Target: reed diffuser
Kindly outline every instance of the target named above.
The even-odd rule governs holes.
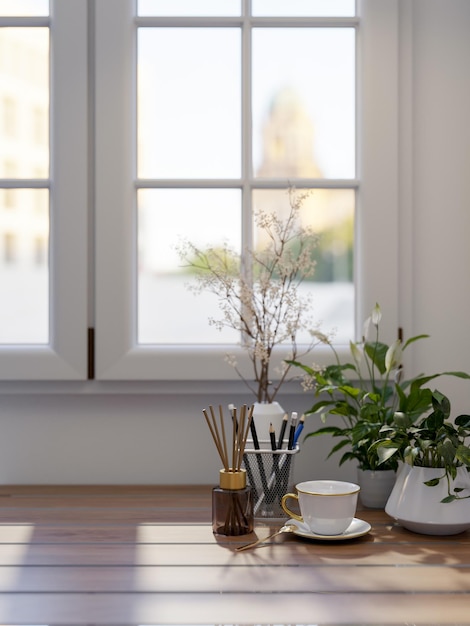
[[[254,516],[253,509],[254,505],[253,491],[251,485],[247,485],[246,470],[241,468],[246,442],[252,421],[253,407],[248,411],[245,404],[241,407],[239,419],[237,415],[237,409],[232,409],[230,417],[231,423],[230,427],[226,427],[222,408],[219,404],[219,416],[218,420],[211,405],[208,413],[204,408],[203,413],[211,433],[223,466],[219,475],[219,485],[213,488],[212,497],[212,527],[214,533],[230,536],[234,536],[247,534],[253,531]],[[231,441],[227,436],[227,431],[231,433]]]

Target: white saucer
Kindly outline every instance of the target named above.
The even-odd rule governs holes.
[[[336,541],[353,539],[367,534],[371,529],[371,525],[367,522],[358,518],[354,518],[350,525],[343,533],[336,535],[325,535],[313,533],[306,525],[294,519],[289,519],[285,524],[292,524],[296,526],[297,530],[292,530],[293,534],[304,538],[311,539],[329,541]]]

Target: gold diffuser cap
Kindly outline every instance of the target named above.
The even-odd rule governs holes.
[[[235,471],[227,471],[221,468],[219,478],[219,484],[222,489],[233,490],[238,490],[246,488],[246,470],[242,469]]]

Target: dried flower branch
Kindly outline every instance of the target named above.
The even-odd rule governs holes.
[[[218,248],[212,247],[202,250],[188,241],[179,247],[179,253],[186,266],[197,272],[197,282],[190,289],[197,293],[208,291],[216,295],[222,315],[218,320],[210,318],[209,323],[220,330],[227,327],[240,332],[242,346],[246,349],[253,368],[253,382],[247,381],[239,369],[233,355],[228,355],[228,361],[254,394],[259,402],[272,402],[286,378],[291,365],[285,363],[276,382],[272,381],[270,367],[274,348],[281,344],[290,346],[290,357],[292,361],[300,356],[297,338],[300,331],[312,328],[311,312],[311,298],[299,295],[298,288],[305,279],[313,277],[316,264],[313,253],[319,238],[311,228],[300,223],[300,209],[309,192],[297,192],[291,187],[288,191],[290,208],[287,218],[282,220],[275,214],[260,210],[254,213],[255,223],[263,236],[263,248],[259,249],[247,248],[242,258],[226,244]],[[303,350],[302,355],[308,353],[317,341],[312,331],[312,342]]]

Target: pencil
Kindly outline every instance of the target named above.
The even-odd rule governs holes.
[[[278,446],[277,444],[278,449],[281,449],[283,444],[283,440],[284,438],[287,425],[288,418],[288,414],[286,412],[283,417],[280,433],[278,441]]]
[[[297,412],[292,412],[291,419],[289,436],[288,445],[288,450],[292,450],[293,448],[295,433],[296,426],[297,422]]]
[[[269,433],[270,435],[271,447],[274,452],[277,450],[276,442],[275,433],[274,427],[272,423],[270,423]]]
[[[255,450],[259,450],[260,448],[259,442],[258,438],[255,424],[254,419],[251,420],[250,429],[253,441],[253,445]]]

